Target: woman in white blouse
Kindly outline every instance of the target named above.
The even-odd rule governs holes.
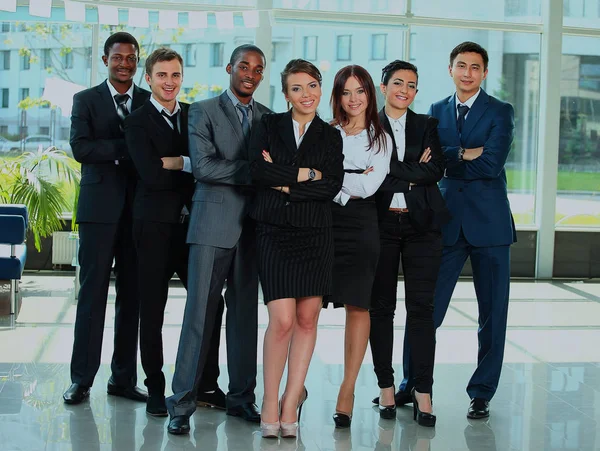
[[[377,210],[373,197],[389,171],[392,143],[391,138],[382,128],[377,112],[374,82],[368,72],[360,66],[352,65],[343,68],[336,74],[331,99],[334,119],[331,124],[339,129],[343,140],[344,167],[345,173],[342,187],[332,205],[333,229],[335,252],[332,295],[325,299],[325,308],[330,301],[337,307],[345,306],[346,316],[344,353],[344,378],[339,391],[334,419],[337,428],[347,428],[351,425],[355,384],[365,354],[370,332],[370,318],[369,313],[371,292],[380,250]]]

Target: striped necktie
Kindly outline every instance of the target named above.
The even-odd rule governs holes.
[[[128,116],[129,112],[126,105],[130,98],[128,94],[115,94],[114,98],[117,105],[117,114],[120,120],[120,125],[121,131],[123,128],[123,122],[127,116]]]

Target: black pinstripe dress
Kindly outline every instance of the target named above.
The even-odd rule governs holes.
[[[306,131],[300,146],[296,149],[291,113],[265,115],[253,131],[250,147],[251,171],[254,183],[259,186],[251,215],[256,221],[258,270],[265,303],[276,299],[326,295],[331,293],[334,245],[332,232],[331,201],[340,190],[344,174],[343,167],[342,142],[339,132],[316,116]],[[315,168],[322,172],[322,180],[297,183],[299,167]],[[273,163],[266,163],[262,156],[262,149],[270,153]],[[272,189],[273,186],[289,186],[290,194]]]

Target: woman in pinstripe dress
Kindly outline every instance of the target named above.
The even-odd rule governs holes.
[[[250,148],[251,171],[254,182],[259,187],[251,216],[257,221],[257,250],[259,274],[265,302],[269,313],[269,322],[264,341],[264,396],[261,417],[262,437],[277,437],[280,429],[282,437],[296,437],[302,404],[308,396],[304,383],[316,340],[317,323],[323,296],[330,294],[332,281],[333,247],[331,201],[340,190],[344,173],[341,136],[338,131],[315,115],[321,96],[321,74],[313,64],[303,60],[291,60],[282,73],[282,91],[292,107],[287,113],[265,115],[253,132]],[[279,387],[286,361],[288,362],[288,376],[285,391],[278,406]]]

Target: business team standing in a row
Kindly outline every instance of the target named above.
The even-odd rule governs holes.
[[[429,115],[417,115],[408,109],[417,94],[417,67],[397,60],[383,68],[380,88],[387,103],[377,114],[374,82],[361,66],[347,66],[337,73],[332,94],[333,120],[330,126],[316,114],[321,98],[321,73],[305,60],[290,60],[282,74],[282,90],[291,109],[276,115],[252,98],[266,67],[265,55],[253,44],[236,47],[227,66],[230,83],[223,95],[188,106],[176,100],[184,76],[181,56],[169,49],[158,49],[147,58],[145,78],[152,92],[140,89],[131,82],[139,59],[139,47],[134,37],[120,31],[106,41],[103,60],[109,71],[108,81],[74,96],[71,143],[75,158],[83,164],[79,205],[81,282],[71,368],[72,384],[63,396],[66,403],[76,404],[87,398],[99,365],[110,272],[114,257],[116,280],[115,347],[107,393],[146,402],[148,415],[170,415],[169,433],[189,433],[189,419],[197,405],[215,406],[251,422],[261,422],[263,437],[295,437],[308,392],[304,383],[315,344],[320,307],[345,306],[346,316],[344,375],[334,414],[336,428],[351,426],[356,381],[369,339],[381,396],[374,399],[382,418],[395,419],[396,406],[412,403],[416,420],[423,426],[435,426],[431,399],[436,328],[440,326],[466,258],[471,257],[480,312],[478,367],[468,386],[470,418],[487,418],[502,366],[508,304],[509,248],[516,238],[506,192],[505,164],[514,129],[512,106],[488,95],[479,87],[487,75],[488,53],[474,42],[459,44],[450,55],[449,71],[457,93],[431,107]],[[161,333],[170,277],[177,272],[188,292],[172,387],[174,394],[165,400]],[[398,265],[401,259],[405,281],[407,317],[404,353],[404,380],[395,394],[392,364],[393,330]],[[257,352],[257,300],[259,276],[270,319],[264,342],[264,395],[261,415],[255,403]],[[217,385],[218,353],[223,302],[227,304],[226,328],[229,386],[226,398]],[[142,362],[148,394],[136,387],[138,319]],[[287,361],[288,377],[283,398],[279,399],[279,385]]]

